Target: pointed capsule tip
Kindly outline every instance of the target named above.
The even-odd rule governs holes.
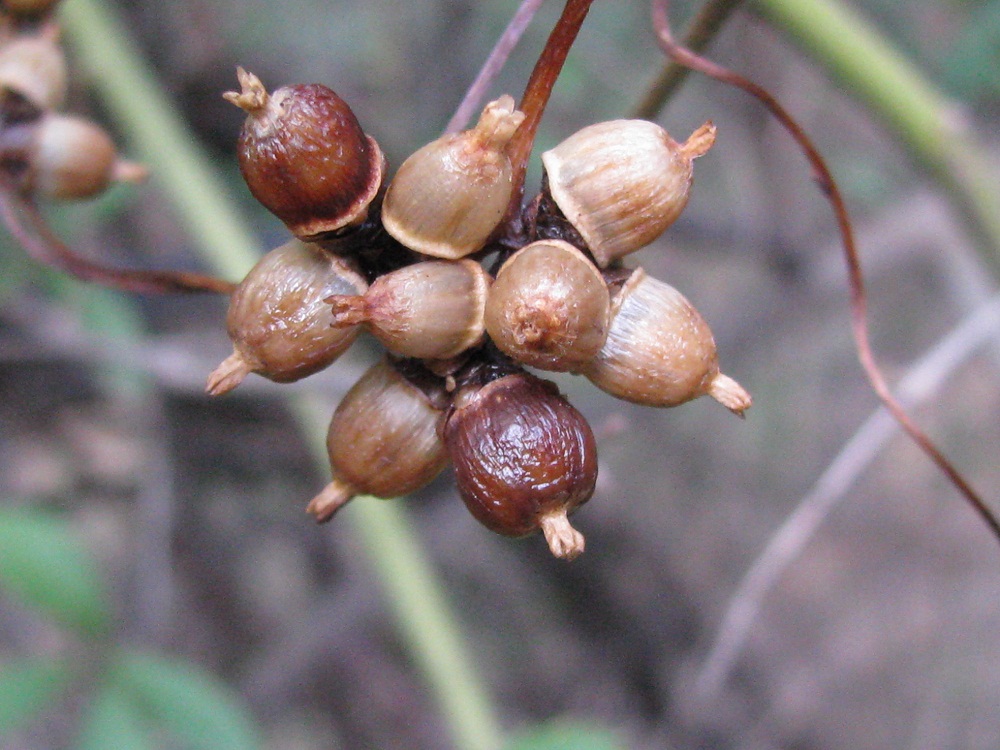
[[[708,394],[717,401],[741,418],[745,418],[745,412],[752,404],[752,396],[736,381],[720,372],[712,381],[708,390]]]
[[[236,388],[253,369],[238,351],[234,351],[231,355],[224,360],[209,376],[206,387],[206,391],[209,395],[216,396],[222,395]]]
[[[575,529],[569,522],[567,512],[563,507],[544,516],[540,520],[540,525],[551,552],[555,557],[569,561],[574,559],[584,552],[585,545],[585,539],[582,533]]]

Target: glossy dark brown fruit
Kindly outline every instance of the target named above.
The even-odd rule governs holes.
[[[332,90],[320,84],[293,85],[282,87],[269,94],[257,77],[240,69],[238,73],[242,91],[225,93],[226,99],[248,112],[238,143],[238,154],[241,171],[253,196],[285,223],[298,238],[307,240],[365,221],[368,207],[379,191],[385,168],[384,159],[377,143],[365,134],[349,106]]]
[[[567,514],[588,500],[593,493],[597,476],[597,445],[587,421],[559,392],[554,384],[522,372],[499,378],[479,388],[471,387],[458,393],[443,434],[454,466],[459,493],[472,515],[493,532],[509,536],[524,536],[542,529],[554,555],[569,559],[583,551],[583,537],[568,524]]]

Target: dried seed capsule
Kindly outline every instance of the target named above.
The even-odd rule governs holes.
[[[459,391],[444,427],[444,439],[454,466],[459,493],[473,516],[493,532],[510,536],[523,536],[542,529],[553,555],[570,560],[584,550],[584,538],[568,522],[568,514],[588,500],[594,492],[597,474],[596,442],[586,419],[561,396],[555,384],[521,372],[498,378],[481,387],[468,386]]]
[[[512,167],[505,148],[525,115],[514,108],[514,99],[504,96],[485,107],[478,123],[473,129],[441,138],[419,149],[403,163],[387,189],[382,212],[383,223],[388,233],[410,249],[423,254],[448,259],[462,258],[481,248],[502,219],[512,194]]]
[[[41,110],[51,110],[60,107],[65,99],[67,87],[67,67],[64,53],[58,42],[55,27],[49,26],[38,35],[20,35],[4,42],[0,48],[0,89],[16,93]]]
[[[504,353],[523,364],[552,371],[575,371],[590,361],[602,347],[606,338],[610,312],[610,297],[603,277],[590,260],[569,243],[558,240],[542,240],[526,246],[514,254],[503,264],[491,289],[486,308],[486,328],[492,340]]]
[[[144,180],[148,173],[142,165],[120,158],[110,137],[105,130],[93,122],[74,116],[48,112],[38,121],[19,125],[4,132],[0,138],[4,161],[10,163],[23,160],[24,168],[17,175],[18,185],[24,192],[50,199],[65,200],[89,198],[105,190],[113,181],[136,182]]]
[[[328,366],[352,344],[359,331],[358,327],[335,329],[329,325],[328,308],[323,300],[334,294],[361,294],[366,288],[366,282],[346,261],[314,245],[293,240],[267,253],[253,268],[232,294],[227,317],[227,327],[235,351],[214,370],[208,379],[207,390],[211,395],[220,395],[234,389],[252,371],[276,382],[291,382],[312,374]]]
[[[333,305],[333,325],[337,327],[366,324],[374,335],[392,352],[401,356],[425,359],[444,359],[454,357],[480,342],[484,331],[484,312],[489,286],[489,277],[479,264],[470,260],[454,261],[435,260],[417,263],[380,276],[362,296],[335,296],[326,300]]]
[[[639,404],[661,407],[676,406],[706,393],[740,416],[751,406],[751,397],[737,382],[720,372],[715,342],[707,323],[686,298],[670,285],[649,276],[641,269],[635,269],[613,299],[611,321],[606,342],[594,360],[582,370],[583,374],[601,389],[619,398]]]
[[[248,112],[238,143],[240,168],[250,191],[259,202],[283,221],[298,238],[308,241],[324,234],[362,223],[368,215],[368,208],[380,189],[385,169],[385,160],[375,140],[365,134],[349,106],[330,89],[319,84],[284,86],[269,94],[256,76],[238,68],[241,91],[224,93],[224,98]]]
[[[687,141],[679,145],[657,124],[641,120],[614,120],[585,127],[542,156],[551,196],[567,219],[586,241],[599,266],[603,268],[620,258],[651,243],[677,218],[687,203],[693,175],[692,160],[707,152],[715,140],[715,126],[708,122],[695,131]]]
[[[333,477],[332,482],[310,502],[307,509],[320,522],[326,521],[356,494],[367,494],[383,498],[402,496],[420,488],[435,478],[449,461],[440,434],[439,427],[447,400],[442,387],[426,377],[409,378],[400,371],[400,366],[386,358],[367,371],[348,392],[335,411],[328,430],[327,446]]]

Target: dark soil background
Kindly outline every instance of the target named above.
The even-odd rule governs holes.
[[[551,558],[540,536],[517,542],[491,535],[467,515],[447,475],[404,503],[448,592],[504,726],[512,730],[555,717],[580,717],[614,727],[632,748],[928,749],[1000,747],[1000,556],[986,528],[916,448],[898,435],[879,451],[767,596],[730,674],[708,695],[695,688],[735,588],[774,534],[877,405],[856,361],[850,333],[845,276],[830,211],[790,141],[753,101],[718,84],[691,78],[660,120],[679,138],[709,118],[719,127],[717,147],[697,163],[694,197],[678,224],[634,261],[682,290],[711,322],[724,370],[753,392],[755,403],[743,422],[706,398],[669,412],[626,405],[567,375],[558,383],[596,428],[601,452],[599,491],[573,522],[587,536],[587,552],[570,565]],[[266,732],[268,748],[445,748],[448,732],[398,634],[347,511],[326,527],[312,524],[303,505],[326,483],[282,398],[290,391],[336,399],[379,353],[366,339],[328,371],[290,387],[252,378],[233,394],[213,401],[202,393],[206,376],[229,351],[220,298],[135,298],[96,290],[36,268],[5,238],[0,261],[0,502],[58,508],[68,513],[113,582],[122,641],[146,644],[202,664],[240,690]],[[285,241],[284,227],[253,204],[235,169],[234,143],[243,117],[219,95],[234,86],[237,63],[254,71],[271,87],[288,82],[325,82],[346,98],[394,165],[441,130],[514,7],[514,2],[183,0],[118,6],[196,133],[225,172],[268,248]],[[995,269],[982,264],[943,192],[912,166],[900,144],[780,36],[748,12],[732,17],[710,54],[764,84],[800,118],[840,178],[857,226],[870,288],[874,348],[894,382],[996,290]],[[643,1],[596,2],[543,125],[542,149],[590,122],[627,115],[660,66]],[[998,94],[996,63],[970,76],[961,64],[976,17],[999,3],[866,1],[862,7],[954,100],[996,161]],[[1000,337],[956,367],[915,414],[987,499],[1000,497]],[[194,268],[199,261],[152,179],[151,184],[50,214],[59,231],[84,253],[123,264]],[[60,648],[58,632],[0,596],[0,654]],[[145,326],[129,347],[87,325],[87,300],[98,293],[140,314]],[[545,7],[494,92],[519,93],[558,8]],[[71,109],[105,118],[81,71],[75,79]],[[57,711],[26,740],[43,749],[73,711]],[[155,387],[137,392],[135,376]]]

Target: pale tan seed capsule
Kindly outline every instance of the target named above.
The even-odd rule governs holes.
[[[525,115],[515,109],[513,97],[504,96],[485,107],[478,123],[473,129],[441,138],[419,149],[403,163],[387,189],[383,206],[382,221],[389,234],[412,250],[430,256],[449,259],[461,258],[480,249],[501,221],[512,194],[512,167],[505,148]]]
[[[391,352],[401,356],[423,359],[447,359],[458,355],[480,342],[484,334],[484,314],[490,277],[478,263],[468,260],[454,261],[434,260],[416,263],[381,276],[372,284],[364,295],[331,297],[327,300],[333,307],[333,326],[338,327],[365,324],[376,338]]]
[[[563,214],[584,239],[600,267],[604,268],[616,260],[651,243],[675,221],[687,203],[693,176],[692,161],[707,152],[715,140],[716,127],[709,121],[695,131],[687,141],[678,145],[660,125],[642,120],[615,120],[585,127],[542,156],[551,196]]]
[[[709,395],[740,416],[751,406],[751,397],[736,381],[720,372],[715,342],[707,323],[686,298],[670,285],[649,276],[641,269],[636,269],[613,299],[611,320],[606,343],[597,356],[582,372],[599,388],[619,398],[639,404],[661,407],[675,406],[705,394]]]
[[[440,387],[435,391],[419,387],[401,373],[395,364],[386,359],[368,370],[346,395],[334,413],[328,431],[327,446],[333,479],[308,505],[307,510],[321,522],[329,520],[345,503],[358,494],[367,494],[383,498],[402,496],[419,489],[437,476],[447,463],[448,457],[438,428],[447,402]]]
[[[144,180],[149,172],[142,165],[120,158],[113,142],[105,130],[93,122],[79,117],[57,113],[48,113],[37,124],[37,129],[33,134],[28,160],[29,164],[26,187],[28,191],[46,198],[61,200],[82,199],[92,197],[104,191],[114,182],[138,182]]]
[[[560,240],[543,240],[525,246],[503,264],[491,289],[486,308],[486,327],[491,339],[502,352],[525,365],[553,371],[575,371],[587,364],[598,353],[606,339],[610,313],[610,297],[602,275],[584,254],[568,243]]]
[[[238,386],[249,373],[254,372],[276,382],[291,382],[315,373],[331,364],[352,344],[360,330],[356,327],[336,329],[329,326],[328,307],[323,300],[334,294],[361,294],[367,288],[366,282],[345,260],[325,251],[316,245],[293,240],[267,253],[251,270],[232,295],[227,316],[227,327],[234,351],[209,377],[206,390],[210,395],[221,395]]]
[[[57,39],[57,34],[54,26],[47,26],[41,34],[16,36],[0,45],[0,89],[15,92],[41,110],[53,110],[63,105],[67,90],[67,67],[64,53]]]

